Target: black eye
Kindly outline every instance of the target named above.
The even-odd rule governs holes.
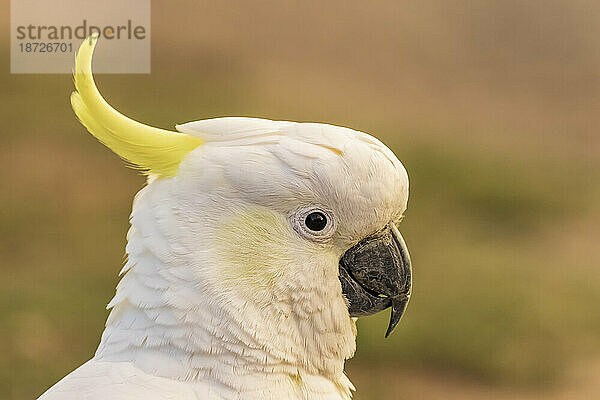
[[[325,215],[321,212],[312,212],[306,216],[305,223],[308,228],[313,231],[321,231],[326,227],[327,223],[327,219]]]

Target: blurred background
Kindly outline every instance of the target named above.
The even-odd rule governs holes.
[[[580,0],[496,1],[307,1],[301,2],[249,1],[189,2],[152,2],[152,73],[148,75],[97,75],[97,84],[108,101],[127,116],[164,128],[190,120],[233,115],[334,123],[372,133],[392,148],[405,165],[412,181],[409,208],[401,228],[410,248],[415,269],[414,296],[401,325],[390,339],[383,340],[387,314],[360,320],[357,356],[347,364],[348,375],[358,388],[355,399],[583,399],[600,398],[600,126],[600,2]],[[9,75],[9,1],[2,0],[0,48],[0,114],[0,399],[32,399],[91,356],[97,346],[124,257],[125,238],[132,197],[144,184],[144,179],[96,141],[77,122],[68,104],[73,81],[69,75]]]

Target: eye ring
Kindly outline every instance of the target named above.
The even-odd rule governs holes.
[[[336,228],[336,222],[332,212],[324,207],[310,206],[298,210],[291,215],[290,220],[295,231],[303,237],[312,241],[319,242],[324,242],[332,236]]]

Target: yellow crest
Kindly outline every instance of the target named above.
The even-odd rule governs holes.
[[[73,110],[81,122],[91,134],[117,154],[136,168],[150,174],[163,178],[172,177],[176,175],[180,163],[187,154],[203,143],[202,139],[177,132],[165,130],[142,124],[123,115],[110,106],[101,95],[96,86],[92,75],[91,62],[94,48],[99,37],[95,34],[84,40],[76,56],[74,75],[75,90],[70,97]]]

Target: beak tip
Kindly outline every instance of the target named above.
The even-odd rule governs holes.
[[[405,295],[407,296],[402,296],[398,298],[394,298],[392,301],[390,320],[385,336],[387,339],[400,321],[406,309],[409,299],[409,295]]]
[[[396,326],[396,324],[392,324],[390,321],[390,323],[385,334],[385,338],[387,339],[391,334],[395,328]]]
[[[390,324],[389,324],[384,337],[387,339],[391,334],[395,328],[396,326],[396,324],[393,324],[390,320]]]

